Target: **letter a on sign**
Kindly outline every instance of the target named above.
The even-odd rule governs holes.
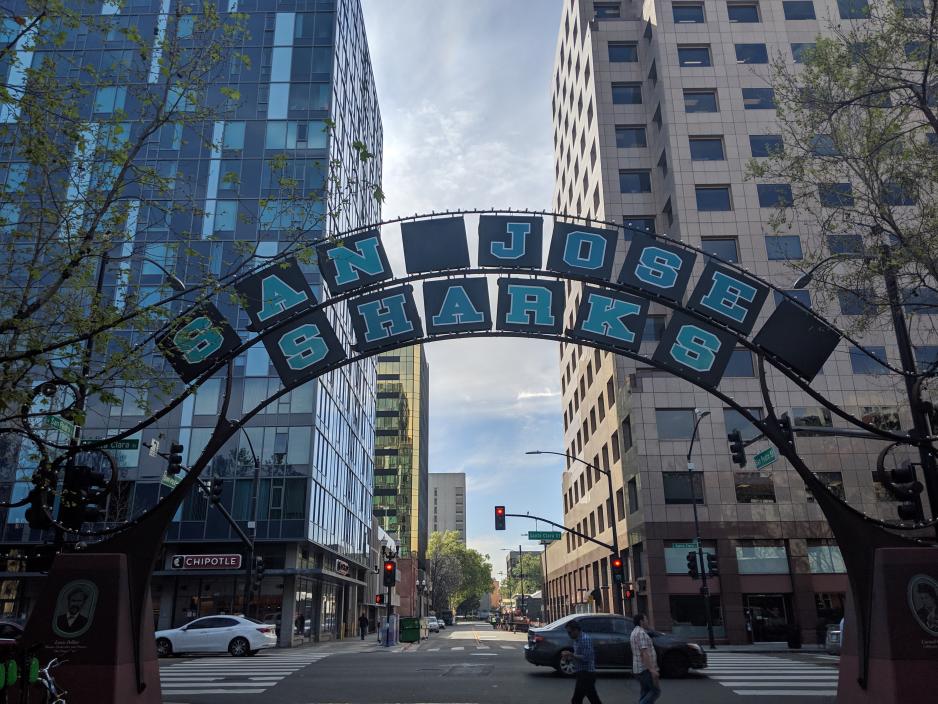
[[[424,282],[423,292],[425,315],[424,317],[428,335],[433,335],[463,332],[473,332],[491,329],[492,324],[487,284],[486,279],[482,277]]]
[[[173,322],[167,332],[156,339],[156,344],[158,348],[183,381],[189,384],[210,368],[221,358],[241,345],[241,339],[217,308],[212,303],[206,303],[189,310]]]
[[[290,257],[279,263],[261,270],[243,279],[235,284],[235,289],[243,298],[243,308],[250,318],[253,330],[259,331],[276,324],[317,303],[296,258]]]

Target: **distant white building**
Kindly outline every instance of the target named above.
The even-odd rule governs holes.
[[[466,541],[466,473],[431,473],[429,475],[429,513],[430,531],[435,532],[458,531],[464,545]]]

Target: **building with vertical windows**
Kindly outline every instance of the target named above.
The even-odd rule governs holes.
[[[225,274],[251,251],[260,261],[281,251],[299,235],[306,242],[380,220],[380,206],[371,193],[347,190],[348,205],[326,220],[321,199],[328,169],[344,183],[381,183],[382,127],[360,0],[232,0],[216,4],[225,12],[243,14],[247,29],[217,68],[205,96],[192,96],[214,110],[211,121],[164,126],[147,140],[138,163],[174,180],[175,188],[161,203],[151,193],[142,207],[139,199],[127,226],[134,256],[104,272],[104,294],[118,297],[125,288],[146,296],[163,284],[166,270],[187,283]],[[264,581],[248,603],[245,570],[173,569],[174,554],[247,553],[235,532],[201,492],[190,494],[170,527],[151,588],[157,628],[175,627],[201,615],[243,612],[278,625],[281,646],[354,634],[373,564],[370,546],[374,465],[376,364],[366,359],[299,386],[255,416],[206,469],[202,479],[223,482],[222,503],[243,528],[256,524],[257,552],[264,560]],[[88,123],[119,104],[126,114],[125,134],[136,134],[140,95],[160,76],[159,47],[170,31],[184,41],[197,42],[199,4],[175,0],[129,0],[120,4],[99,3],[99,16],[109,27],[82,26],[66,29],[61,47],[43,47],[43,54],[79,70],[84,64],[106,72],[107,57],[119,57],[126,72],[118,86],[98,90],[92,105],[80,106]],[[120,466],[119,491],[108,499],[105,521],[112,526],[140,514],[168,493],[164,461],[145,452],[152,438],[184,445],[184,464],[193,463],[207,442],[220,410],[222,381],[214,377],[155,426],[133,436],[114,449]],[[262,343],[235,359],[230,417],[237,419],[282,387]],[[4,614],[26,616],[41,585],[41,576],[24,568],[24,563],[11,558],[0,565]],[[85,435],[101,437],[132,426],[144,418],[143,399],[127,397],[122,405],[90,409]],[[21,556],[48,537],[27,525],[22,507],[1,512],[3,555]],[[18,466],[3,468],[3,496],[24,497],[29,474],[21,456]],[[304,189],[298,205],[313,215],[302,228],[278,206],[287,187]],[[248,317],[224,295],[216,305],[246,340]],[[348,346],[353,338],[347,314],[340,307],[328,313],[340,339]],[[153,40],[153,52],[128,51],[127,28]],[[301,263],[309,284],[320,301],[325,293],[315,264]],[[198,208],[174,207],[173,196],[186,191]],[[376,157],[363,163],[352,145],[360,139]],[[254,463],[260,466],[256,514],[252,509]],[[176,378],[167,364],[164,375]]]
[[[769,76],[771,56],[796,64],[831,22],[857,22],[856,1],[783,2],[719,0],[645,2],[568,0],[563,3],[552,89],[555,160],[554,210],[622,225],[616,260],[619,268],[634,232],[654,232],[690,243],[790,290],[798,275],[790,266],[808,251],[837,252],[857,245],[840,237],[822,239],[809,222],[797,220],[787,234],[776,236],[768,224],[773,205],[790,196],[790,184],[760,183],[745,176],[748,160],[766,156],[781,145]],[[750,445],[745,468],[732,463],[726,438],[734,429],[753,440],[753,428],[708,394],[668,374],[613,354],[563,343],[560,359],[565,451],[613,474],[613,496],[609,497],[605,478],[580,462],[569,461],[562,482],[564,524],[609,543],[615,524],[636,596],[627,608],[648,613],[655,628],[694,638],[706,637],[706,616],[697,582],[688,575],[687,554],[694,537],[692,502],[698,505],[704,551],[715,555],[720,575],[711,581],[716,638],[734,643],[785,640],[789,627],[799,624],[808,643],[842,615],[847,582],[841,555],[813,498],[784,459],[756,469],[752,457],[769,446],[762,440]],[[798,449],[829,487],[865,514],[896,520],[896,504],[872,475],[881,443],[861,439],[797,434]],[[902,391],[884,381],[875,362],[842,342],[813,384],[819,391],[859,417],[892,428],[911,428]],[[569,535],[549,547],[551,614],[561,615],[583,608],[584,595],[597,587],[610,599],[608,554],[604,549]],[[751,353],[736,349],[719,388],[759,414],[762,403]],[[798,427],[834,427],[839,421],[804,393],[791,391],[780,402]],[[669,310],[652,302],[642,350],[650,354],[669,320]],[[845,328],[855,309],[812,299],[808,290],[790,292]],[[862,340],[884,359],[897,363],[898,353],[890,330],[871,330]],[[707,411],[694,452],[695,471],[690,475],[685,462],[697,408]],[[581,285],[569,284],[566,315],[572,315],[580,301]]]
[[[430,532],[457,531],[464,545],[466,541],[466,473],[439,473],[435,472],[429,474],[429,504]]]
[[[428,536],[428,473],[429,369],[422,346],[413,346],[378,356],[375,425],[375,445],[374,514],[380,524],[395,540],[401,557],[415,557],[421,568],[426,555]]]

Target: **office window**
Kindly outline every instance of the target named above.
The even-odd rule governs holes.
[[[811,300],[809,291],[802,289],[792,289],[783,291],[807,308],[811,308]],[[781,292],[775,290],[774,297],[776,306],[780,304],[784,297]]]
[[[732,352],[725,372],[723,377],[755,377],[752,354],[748,349],[737,349]]]
[[[734,472],[734,480],[736,499],[738,503],[776,503],[772,474],[760,472]]]
[[[922,17],[926,16],[924,0],[895,0],[902,12],[904,17],[910,18],[917,17]]]
[[[863,19],[869,17],[869,8],[867,0],[837,0],[837,3],[840,16],[843,19]]]
[[[701,161],[720,161],[725,160],[724,147],[722,137],[689,137],[691,159]]]
[[[803,257],[802,247],[800,237],[796,235],[781,235],[779,236],[765,236],[765,242],[768,260],[783,261],[801,260]]]
[[[703,2],[695,2],[693,3],[673,3],[672,8],[673,19],[675,24],[698,23],[704,23],[705,19]]]
[[[885,183],[883,187],[881,196],[883,201],[888,205],[897,206],[910,206],[915,204],[916,199],[910,188],[907,186],[893,181]]]
[[[876,310],[876,306],[871,301],[873,295],[873,291],[839,291],[837,294],[841,310],[844,315],[867,315],[874,314]]]
[[[813,135],[810,141],[810,145],[811,153],[815,156],[838,156],[839,152],[831,136],[826,134]]]
[[[634,476],[627,481],[628,499],[628,509],[629,513],[633,513],[639,509],[639,502],[637,488],[637,481]],[[620,508],[620,516],[622,515],[621,506]]]
[[[626,228],[624,236],[627,241],[631,239],[636,230],[638,231],[652,234],[656,232],[655,216],[624,216],[623,221]]]
[[[687,472],[663,472],[662,475],[665,504],[689,504],[693,503],[704,504],[703,483],[703,472],[693,472],[693,484],[690,479],[691,474]]]
[[[683,90],[685,111],[689,113],[705,112],[704,113],[718,112],[717,93],[716,89],[699,89],[695,90]]]
[[[844,234],[842,235],[828,235],[827,240],[828,248],[831,254],[863,254],[865,249],[861,235],[851,234]]]
[[[614,104],[641,104],[642,100],[641,83],[614,83],[612,86],[612,96]]]
[[[695,186],[696,203],[698,210],[704,212],[727,211],[732,210],[732,206],[729,186]]]
[[[800,0],[796,1],[791,1],[785,0],[783,4],[784,15],[786,20],[815,20],[816,16],[813,2]]]
[[[846,571],[841,552],[838,546],[832,542],[821,540],[808,540],[808,554],[810,573],[845,573]]]
[[[740,432],[741,436],[744,441],[749,441],[754,439],[760,435],[761,431],[739,412],[736,409],[726,408],[723,410],[725,430],[727,434],[737,430]],[[747,408],[746,410],[758,419],[762,419],[763,413],[761,408]]]
[[[596,20],[615,19],[620,18],[620,2],[594,2],[594,16]]]
[[[766,45],[761,43],[754,43],[750,44],[735,44],[736,62],[742,64],[768,64],[768,55]]]
[[[627,416],[622,423],[622,451],[626,452],[632,448],[633,444],[633,440],[630,416]],[[608,462],[607,462],[605,468],[608,468]],[[604,447],[604,454],[605,452],[605,445]]]
[[[623,170],[619,172],[620,193],[650,193],[651,189],[650,172],[646,170]]]
[[[630,42],[608,42],[608,51],[609,61],[614,63],[625,62],[638,62],[637,44]]]
[[[760,207],[767,208],[790,207],[793,203],[792,187],[788,184],[758,184],[757,187],[758,198]]]
[[[678,55],[679,65],[683,67],[708,67],[712,65],[711,55],[709,46],[678,46]]]
[[[850,183],[819,184],[819,199],[822,205],[826,207],[852,207],[854,204],[854,198],[852,192],[852,187]]]
[[[775,109],[774,96],[774,91],[770,88],[743,88],[742,93],[744,108],[749,110],[754,109]]]
[[[649,315],[646,319],[642,338],[642,342],[654,341],[656,342],[661,340],[666,324],[666,320],[664,315]]]
[[[890,371],[879,362],[886,363],[886,350],[884,346],[865,346],[870,355],[856,347],[851,347],[849,351],[851,366],[854,374],[867,374],[871,375],[888,374]]]
[[[750,135],[749,139],[750,143],[751,153],[753,157],[766,157],[773,156],[781,152],[783,148],[783,141],[781,135]]]
[[[784,544],[772,543],[768,541],[751,541],[751,544],[736,545],[736,557],[740,574],[787,574],[789,570],[786,548]]]
[[[799,428],[829,428],[833,427],[832,418],[830,411],[822,407],[792,407],[789,413],[793,426]],[[813,434],[809,432],[798,433],[798,437],[809,437]]]
[[[803,63],[810,58],[811,52],[815,49],[816,45],[815,43],[790,43],[791,51],[793,59],[795,63]]]
[[[731,23],[760,23],[759,6],[757,2],[729,2],[727,5],[728,18]]]
[[[647,146],[646,131],[645,126],[616,126],[615,131],[617,148],[642,148]]]
[[[727,262],[738,262],[738,242],[736,238],[728,238],[703,238],[701,242],[701,247],[707,254],[715,256]]]
[[[655,409],[657,429],[659,440],[671,440],[690,439],[694,424],[694,414],[692,409]]]

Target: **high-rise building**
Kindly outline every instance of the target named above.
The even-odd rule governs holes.
[[[428,535],[428,471],[429,369],[422,346],[413,346],[378,356],[375,447],[374,514],[383,528],[395,539],[402,557],[416,557],[421,566],[426,554]]]
[[[431,532],[458,531],[464,545],[466,541],[466,473],[439,473],[435,472],[429,474],[429,482],[430,518]]]
[[[781,142],[769,76],[772,55],[793,63],[834,22],[850,21],[843,7],[866,3],[731,1],[647,2],[572,0],[564,3],[552,83],[555,150],[554,209],[621,225],[616,274],[634,232],[658,233],[687,242],[788,288],[797,277],[789,265],[811,247],[833,250],[851,243],[825,242],[808,223],[797,218],[790,233],[776,237],[767,223],[786,184],[763,184],[746,178],[748,160],[765,156]],[[636,594],[628,608],[649,613],[654,627],[694,638],[706,636],[706,614],[696,581],[688,575],[687,554],[694,537],[692,502],[697,502],[704,551],[716,555],[720,576],[711,581],[716,636],[731,642],[782,640],[796,623],[811,641],[842,614],[847,582],[839,550],[812,495],[783,459],[756,470],[751,457],[768,446],[764,439],[748,448],[750,463],[745,469],[732,464],[726,438],[736,428],[749,440],[754,429],[707,393],[666,373],[622,357],[566,343],[560,353],[565,452],[613,472],[613,497],[609,496],[605,478],[580,462],[568,461],[562,487],[565,524],[609,543],[614,521]],[[798,450],[828,486],[866,514],[896,520],[895,505],[872,476],[879,441],[797,435]],[[883,383],[873,366],[842,343],[814,382],[815,388],[856,415],[894,427],[911,427],[901,394],[892,382]],[[610,599],[608,551],[568,534],[549,548],[551,614],[571,613],[596,586]],[[743,405],[761,411],[762,401],[750,351],[735,350],[720,388]],[[796,426],[831,426],[838,422],[805,393],[792,391],[781,402]],[[643,337],[642,353],[651,353],[669,319],[669,309],[653,303]],[[890,332],[872,330],[863,340],[894,361],[899,358]],[[697,408],[711,413],[701,422],[692,478],[685,463]],[[836,321],[856,311],[829,308],[802,289],[791,293]],[[583,287],[569,285],[566,316],[576,309]]]
[[[105,271],[103,291],[114,293],[119,275],[142,293],[160,285],[167,270],[186,282],[200,282],[208,270],[218,276],[253,249],[260,258],[281,252],[296,232],[290,217],[266,217],[285,184],[275,174],[279,165],[308,192],[323,188],[327,168],[344,181],[379,184],[381,179],[382,129],[360,0],[234,0],[214,5],[243,14],[248,31],[213,75],[211,87],[186,109],[196,116],[204,106],[212,121],[165,126],[141,149],[137,164],[176,178],[176,192],[195,194],[195,208],[174,210],[172,201],[139,208],[128,252],[146,252],[148,262],[135,259]],[[245,570],[174,569],[173,555],[246,552],[234,531],[200,491],[189,495],[169,530],[151,588],[158,628],[169,628],[206,614],[245,612],[279,625],[280,644],[334,638],[353,631],[373,563],[368,548],[371,527],[376,366],[371,360],[347,366],[299,387],[254,417],[206,469],[203,477],[223,479],[222,503],[243,527],[256,520],[257,552],[264,560],[265,576],[251,602],[246,604]],[[107,70],[106,54],[128,71],[122,83],[79,108],[89,123],[126,102],[127,135],[135,133],[140,98],[149,83],[160,80],[160,48],[169,31],[185,42],[198,30],[198,4],[174,0],[136,0],[125,3],[99,3],[98,15],[109,27],[70,26],[60,47],[41,47],[44,55],[79,75],[84,64],[97,74]],[[156,425],[123,441],[118,456],[121,480],[118,493],[108,500],[106,519],[112,526],[143,512],[170,490],[160,483],[167,463],[147,455],[145,445],[158,436],[184,445],[184,464],[193,463],[207,442],[219,413],[221,378],[213,378]],[[260,343],[235,360],[231,418],[237,418],[281,388],[264,347]],[[310,241],[380,220],[380,205],[370,192],[346,189],[347,202],[335,218],[315,219],[301,237]],[[132,426],[145,416],[136,402],[90,412],[84,435],[97,438]],[[26,552],[44,536],[28,527],[22,508],[3,511],[2,542],[5,556]],[[35,598],[41,579],[4,580],[3,612],[25,616]],[[218,308],[247,340],[247,319],[234,303],[219,297]],[[346,312],[329,313],[339,338],[348,345],[353,337]],[[301,264],[315,296],[323,299],[322,281],[314,264]],[[154,46],[140,56],[124,32],[133,27]],[[5,496],[25,496],[28,477],[17,474],[19,481],[4,486]],[[257,511],[252,511],[254,461],[260,464]],[[375,157],[364,163],[352,143],[361,140]],[[221,95],[228,101],[221,113],[216,106]]]

